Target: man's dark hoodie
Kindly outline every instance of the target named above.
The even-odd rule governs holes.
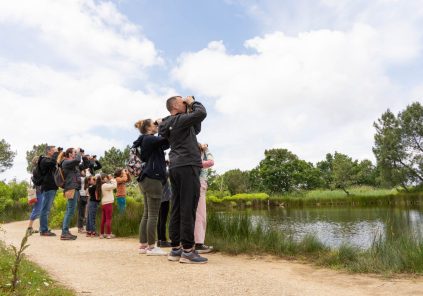
[[[56,169],[58,152],[55,152],[51,158],[49,157],[43,157],[40,162],[40,168],[43,179],[41,187],[42,192],[44,192],[52,190],[58,190],[58,188],[54,180],[54,176],[53,175]]]
[[[142,135],[133,143],[133,147],[141,147],[141,160],[146,163],[144,167],[143,167],[141,175],[138,178],[139,183],[146,177],[159,180],[165,183],[166,181],[166,169],[164,149],[165,150],[169,148],[169,144],[168,140],[160,136],[148,135]]]
[[[192,105],[192,113],[180,113],[164,118],[159,127],[159,135],[169,140],[171,150],[169,156],[170,166],[169,164],[169,169],[184,166],[195,166],[202,167],[201,157],[196,136],[201,130],[201,122],[205,119],[207,115],[205,107],[200,102],[194,102]]]

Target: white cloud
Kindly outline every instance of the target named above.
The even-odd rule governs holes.
[[[389,73],[390,68],[409,63],[420,57],[422,48],[422,35],[416,21],[421,22],[421,9],[414,12],[409,9],[410,17],[404,21],[403,9],[390,14],[387,23],[380,17],[374,25],[366,19],[373,17],[375,6],[371,4],[368,12],[360,11],[357,17],[350,16],[351,23],[347,29],[324,29],[301,31],[294,34],[286,34],[280,30],[247,40],[244,45],[252,53],[239,55],[227,53],[223,41],[214,41],[201,51],[181,54],[178,66],[173,70],[173,77],[184,87],[201,96],[220,113],[219,119],[208,123],[201,136],[217,149],[218,158],[223,162],[216,164],[219,170],[234,168],[249,169],[258,164],[265,149],[280,147],[288,148],[306,160],[314,162],[323,159],[326,153],[337,151],[349,154],[355,158],[373,158],[372,149],[374,129],[371,124],[388,108],[403,108],[416,97],[410,97],[410,90],[403,88]],[[280,11],[265,11],[252,4],[249,8],[256,11],[258,16],[272,17]],[[273,1],[265,1],[275,8],[278,4]],[[388,5],[383,12],[392,7]],[[335,8],[341,10],[344,6]]]
[[[29,41],[24,38],[3,40],[13,51],[0,50],[0,103],[2,107],[0,121],[1,138],[5,138],[18,153],[14,167],[0,176],[2,178],[26,178],[25,169],[26,165],[25,152],[35,144],[47,142],[66,147],[75,146],[83,146],[87,152],[99,154],[112,146],[123,147],[134,139],[123,142],[112,136],[112,132],[133,131],[133,122],[140,118],[163,115],[163,98],[174,91],[166,88],[155,91],[150,90],[147,70],[150,66],[163,66],[163,60],[158,54],[153,43],[143,35],[141,28],[132,23],[109,2],[98,2],[90,0],[69,1],[41,0],[39,1],[0,1],[0,30],[23,32]],[[139,85],[144,85],[143,90],[135,90],[131,86],[135,82]]]

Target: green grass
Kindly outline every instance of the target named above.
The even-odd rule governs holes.
[[[9,249],[5,247],[4,243],[0,241],[0,295],[27,295],[54,296],[59,295],[63,296],[72,295],[76,295],[75,292],[59,284],[55,281],[42,269],[35,264],[25,259],[21,263],[19,271],[19,283],[15,292],[11,292],[10,283],[12,277],[11,270],[14,261],[14,257]]]
[[[390,240],[376,239],[368,250],[364,250],[346,245],[341,246],[337,249],[330,249],[313,236],[307,236],[300,241],[295,241],[292,237],[265,225],[258,221],[253,221],[251,217],[245,214],[229,214],[209,213],[207,236],[207,243],[215,246],[217,250],[223,251],[232,254],[240,254],[244,253],[256,255],[270,254],[285,258],[305,259],[318,265],[339,269],[345,269],[353,272],[390,274],[403,273],[423,274],[423,239],[406,233]]]

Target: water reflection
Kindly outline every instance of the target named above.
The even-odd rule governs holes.
[[[264,210],[247,210],[253,220],[262,222],[287,234],[298,240],[309,234],[313,234],[322,242],[326,245],[332,247],[338,247],[342,244],[347,244],[363,248],[368,248],[376,238],[390,239],[402,233],[409,231],[418,237],[423,237],[423,208],[373,207],[360,208],[358,207],[352,207],[348,208],[275,208]]]

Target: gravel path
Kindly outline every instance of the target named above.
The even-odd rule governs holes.
[[[80,295],[221,295],[311,295],[315,296],[322,295],[373,295],[423,295],[423,277],[415,277],[396,279],[385,279],[373,276],[350,274],[269,257],[229,256],[218,253],[208,255],[209,263],[204,265],[189,265],[166,261],[166,257],[148,257],[137,253],[138,242],[134,239],[107,239],[90,238],[80,235],[76,241],[60,241],[58,237],[42,237],[34,235],[30,237],[30,246],[26,252],[30,259],[49,271],[52,276],[63,284],[72,288]],[[28,222],[16,222],[1,226],[7,231],[0,236],[8,244],[19,244]],[[60,231],[54,231],[59,235]]]

